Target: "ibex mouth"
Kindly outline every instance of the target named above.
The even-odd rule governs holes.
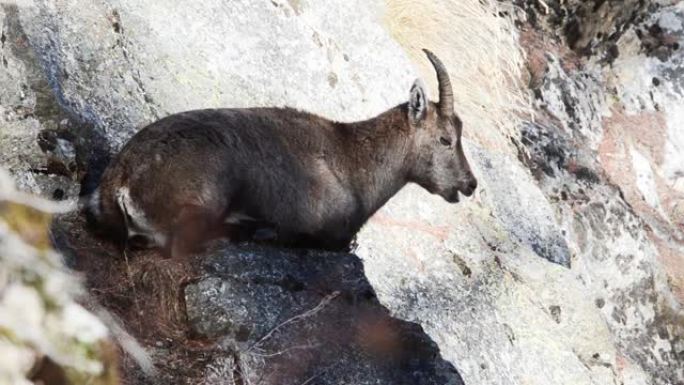
[[[449,192],[444,198],[448,203],[457,203],[460,201],[459,196],[459,191],[456,189],[454,189],[450,191]]]

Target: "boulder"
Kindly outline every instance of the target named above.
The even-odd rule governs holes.
[[[297,384],[307,382],[357,384],[464,384],[453,365],[442,358],[438,346],[425,334],[420,325],[395,318],[379,302],[365,275],[362,260],[351,254],[343,254],[282,250],[250,246],[235,247],[225,243],[212,248],[204,263],[203,279],[184,288],[188,320],[197,334],[219,340],[220,347],[233,354],[230,360],[221,359],[214,362],[212,370],[206,373],[209,383],[224,383],[232,376],[238,377],[242,383],[280,384],[286,383]],[[230,373],[222,378],[216,373]]]

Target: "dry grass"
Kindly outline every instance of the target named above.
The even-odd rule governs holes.
[[[524,54],[520,47],[517,34],[510,18],[497,16],[501,11],[500,6],[495,0],[385,0],[386,5],[384,22],[392,35],[419,66],[433,93],[436,98],[436,82],[432,68],[420,49],[429,47],[447,64],[454,86],[456,110],[464,121],[471,138],[482,139],[495,130],[509,137],[518,137],[518,124],[521,117],[531,113],[530,99],[522,84],[522,70],[525,64]]]
[[[206,363],[214,355],[214,347],[212,343],[192,335],[187,324],[183,292],[185,285],[195,280],[197,276],[196,267],[201,265],[201,261],[191,258],[180,261],[164,258],[153,250],[142,250],[123,254],[116,246],[95,237],[85,229],[85,219],[77,212],[57,216],[52,228],[60,234],[60,244],[73,260],[75,269],[83,275],[85,285],[88,291],[84,305],[98,316],[108,327],[121,349],[120,370],[123,384],[148,384],[155,377],[159,383],[176,383],[181,378],[188,383],[200,383]]]

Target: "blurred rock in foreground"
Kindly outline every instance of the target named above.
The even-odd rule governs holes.
[[[84,384],[111,385],[118,384],[116,349],[109,340],[107,328],[92,314],[87,311],[75,301],[83,291],[75,275],[64,267],[60,256],[49,247],[48,230],[51,213],[57,206],[38,198],[15,191],[12,180],[4,170],[0,169],[0,384]]]

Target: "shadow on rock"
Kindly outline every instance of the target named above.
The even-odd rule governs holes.
[[[224,383],[240,379],[240,383],[265,384],[464,384],[456,369],[441,357],[438,347],[419,325],[393,318],[377,299],[374,291],[365,276],[361,260],[356,255],[307,251],[292,251],[254,246],[235,246],[222,242],[215,245],[203,260],[204,278],[185,287],[185,299],[189,324],[194,333],[212,340],[219,340],[222,348],[232,354],[229,359],[222,358],[209,365],[207,383]]]

